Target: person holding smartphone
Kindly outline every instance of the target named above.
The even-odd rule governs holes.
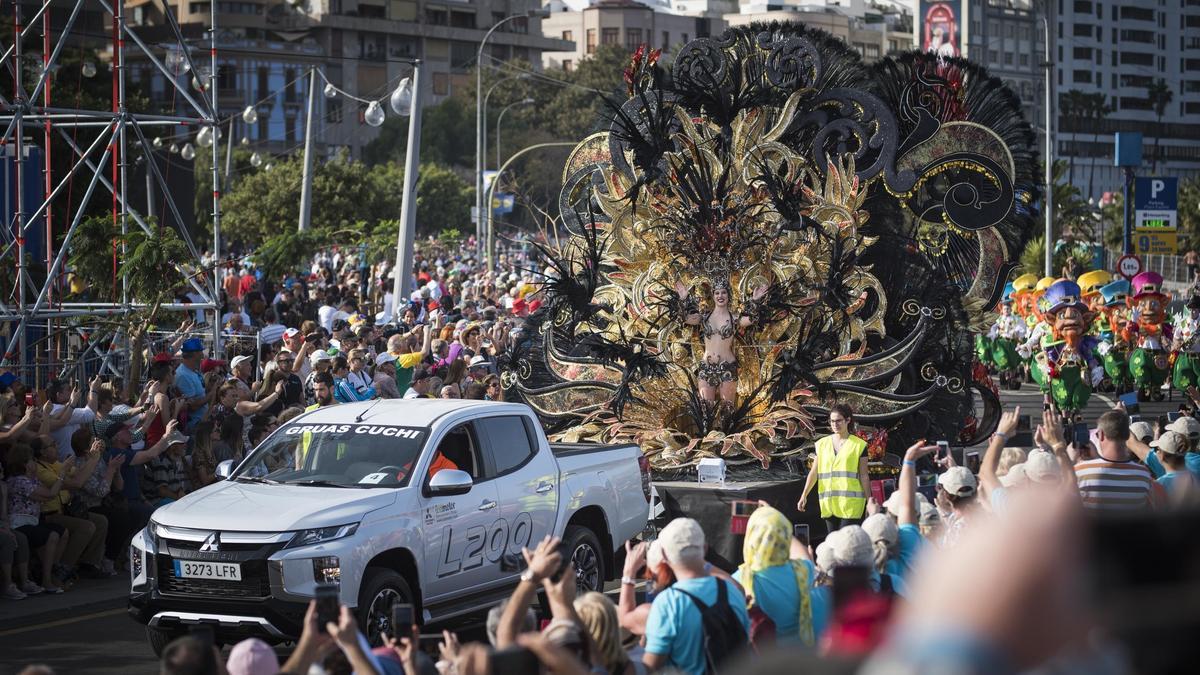
[[[818,440],[814,460],[796,508],[802,512],[806,510],[807,499],[814,486],[817,488],[821,517],[825,522],[829,533],[835,531],[845,525],[860,523],[864,516],[866,505],[866,491],[869,484],[867,466],[866,441],[854,434],[854,411],[846,404],[837,404],[831,408],[828,420],[833,433]]]

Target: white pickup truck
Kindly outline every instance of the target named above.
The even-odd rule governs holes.
[[[253,635],[278,643],[298,637],[306,607],[319,583],[340,582],[341,602],[355,609],[361,626],[373,644],[389,627],[392,604],[413,603],[425,624],[487,609],[510,594],[519,577],[520,550],[550,535],[562,537],[575,565],[580,588],[598,589],[618,571],[613,559],[625,540],[635,537],[645,526],[650,493],[649,467],[637,445],[549,444],[530,409],[524,405],[462,400],[378,400],[316,409],[279,428],[237,466],[225,462],[217,471],[222,480],[155,511],[148,526],[132,538],[130,614],[145,626],[156,652],[194,624],[211,625],[222,643]]]

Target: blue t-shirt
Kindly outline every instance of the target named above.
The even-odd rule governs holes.
[[[175,379],[176,385],[185,399],[204,398],[206,394],[201,376],[189,368],[184,363],[176,368]],[[185,429],[186,432],[191,432],[203,417],[208,407],[207,403],[190,413]]]
[[[896,579],[903,579],[911,572],[915,560],[924,540],[917,525],[909,523],[898,526],[898,539],[897,554],[888,560],[885,566],[886,572]]]
[[[111,447],[108,451],[106,461],[118,455],[123,455],[125,460],[119,470],[121,474],[123,483],[122,493],[130,502],[140,502],[144,501],[141,489],[141,478],[144,472],[144,465],[133,466],[133,461],[138,451],[128,448]]]
[[[1167,474],[1167,470],[1158,457],[1156,450],[1152,450],[1146,458],[1145,464],[1156,478],[1160,478]],[[1190,452],[1185,455],[1185,465],[1187,469],[1195,478],[1200,479],[1200,453]]]
[[[799,608],[801,600],[800,590],[797,585],[795,572],[790,562],[768,568],[753,575],[754,588],[750,589],[759,607],[772,621],[775,625],[776,640],[781,643],[799,643]],[[801,560],[808,570],[809,585],[807,591],[811,592],[816,571],[810,561]],[[732,575],[739,583],[743,583],[740,571]]]
[[[726,584],[727,600],[743,626],[748,637],[750,624],[744,596],[733,584],[716,577],[699,578],[679,580],[669,589],[663,591],[653,601],[646,625],[646,652],[667,657],[668,664],[689,675],[693,674],[702,675],[706,669],[703,647],[704,635],[700,611],[688,596],[670,589],[682,589],[709,606],[717,601],[717,582]]]
[[[818,645],[829,626],[832,612],[832,587],[823,585],[813,588],[811,601],[812,611],[812,621],[815,641]]]

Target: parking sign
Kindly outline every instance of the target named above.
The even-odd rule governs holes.
[[[1135,179],[1134,207],[1135,211],[1135,230],[1140,231],[1154,232],[1173,231],[1177,229],[1177,193],[1178,179],[1174,177],[1140,177]]]

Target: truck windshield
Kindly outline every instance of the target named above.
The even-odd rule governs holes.
[[[371,424],[295,424],[281,428],[249,455],[238,467],[231,479],[273,483],[284,483],[330,487],[403,487],[407,484],[426,437],[427,428]]]

